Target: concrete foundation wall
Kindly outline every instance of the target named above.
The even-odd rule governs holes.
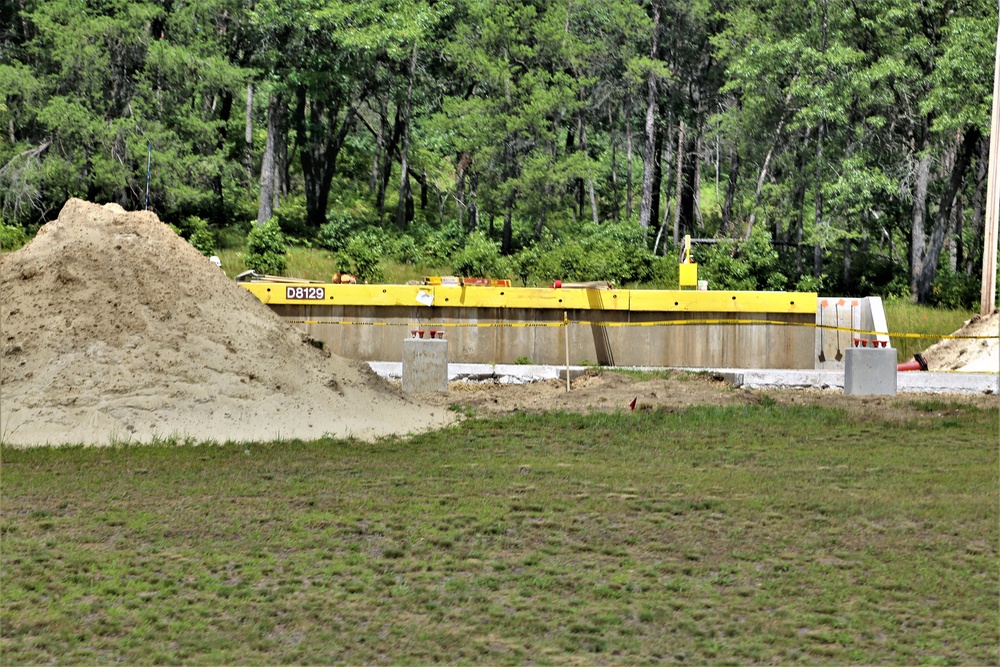
[[[778,324],[703,324],[663,326],[600,326],[604,322],[612,324],[691,320],[737,319],[809,324],[817,320],[814,313],[751,313],[567,310],[569,321],[594,323],[568,325],[569,363],[617,366],[662,366],[801,369],[814,369],[816,328]],[[444,327],[449,344],[448,361],[458,363],[511,363],[526,359],[535,364],[561,365],[566,363],[566,327],[544,325],[562,323],[564,311],[554,309],[396,306],[358,306],[270,304],[278,315],[303,327],[307,334],[337,355],[369,361],[401,361],[401,342],[410,336],[411,325],[419,323],[427,330],[441,324],[460,325]],[[529,326],[473,326],[478,325],[533,325]],[[338,324],[334,322],[347,322],[367,324]]]

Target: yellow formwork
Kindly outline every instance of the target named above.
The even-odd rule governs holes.
[[[270,305],[413,306],[538,309],[659,312],[759,313],[816,314],[817,293],[716,291],[564,289],[470,286],[352,285],[330,284],[293,284],[250,282],[240,284],[264,303]]]

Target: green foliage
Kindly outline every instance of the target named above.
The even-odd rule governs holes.
[[[310,240],[315,236],[316,232],[307,226],[307,212],[303,196],[287,198],[281,202],[281,206],[273,211],[273,215],[282,231],[288,238],[300,240]]]
[[[657,269],[658,260],[647,247],[646,232],[634,223],[606,223],[602,225],[587,224],[580,230],[581,234],[576,240],[564,243],[547,242],[538,247],[528,249],[516,255],[515,264],[517,274],[545,284],[557,279],[568,281],[610,281],[619,286],[640,283],[647,283],[664,276]]]
[[[29,239],[24,229],[18,226],[10,225],[0,221],[0,251],[6,251],[15,250],[21,247],[27,243]]]
[[[981,277],[977,275],[968,275],[962,272],[954,272],[946,263],[939,268],[932,288],[931,305],[935,305],[950,309],[970,309],[977,305],[981,298]]]
[[[462,247],[465,241],[465,232],[455,224],[448,224],[432,232],[427,237],[422,247],[422,252],[426,261],[437,263],[444,263],[449,262],[454,253]]]
[[[345,209],[336,209],[328,212],[326,218],[327,222],[321,226],[316,235],[316,241],[322,247],[335,252],[342,250],[347,246],[352,236],[369,226],[369,221],[364,211]]]
[[[217,243],[215,233],[206,227],[196,230],[188,239],[192,246],[196,248],[202,255],[209,256],[215,254]]]
[[[387,258],[388,243],[386,235],[373,231],[366,231],[353,235],[339,255],[350,267],[352,272],[361,283],[377,283],[384,281],[384,267],[383,263]]]
[[[276,220],[272,218],[259,227],[254,226],[247,238],[246,252],[243,256],[244,265],[260,274],[281,275],[287,266],[287,247],[286,240]]]
[[[786,289],[788,278],[781,272],[777,253],[772,246],[768,232],[757,225],[752,231],[750,238],[742,242],[728,240],[715,244],[704,250],[697,248],[692,250],[695,261],[699,263],[699,274],[702,279],[708,280],[712,289],[745,290],[767,290],[776,291]]]
[[[188,241],[201,253],[206,256],[214,255],[217,245],[216,234],[210,229],[207,221],[197,216],[186,216],[177,223],[169,225],[173,230]]]
[[[197,215],[220,237],[178,227],[204,253],[213,245],[232,248],[242,221],[255,218],[269,107],[279,114],[278,166],[286,191],[274,215],[282,232],[299,243],[342,253],[356,234],[380,229],[396,206],[404,134],[414,193],[426,194],[404,232],[391,228],[380,237],[385,260],[477,266],[490,257],[481,240],[467,239],[472,215],[490,239],[503,239],[507,271],[530,283],[561,279],[668,285],[675,270],[648,254],[644,232],[614,221],[639,218],[643,161],[642,137],[647,102],[659,105],[672,143],[682,119],[689,143],[701,147],[701,214],[680,222],[684,231],[706,236],[732,232],[756,216],[755,226],[787,242],[801,223],[804,241],[821,249],[824,289],[839,290],[843,241],[878,243],[886,262],[855,266],[845,291],[896,294],[910,290],[907,257],[916,200],[915,166],[925,154],[932,160],[925,211],[938,210],[958,140],[988,130],[992,51],[998,16],[991,3],[835,3],[769,1],[642,3],[601,0],[581,4],[540,0],[532,3],[346,1],[174,3],[33,0],[0,11],[0,214],[8,224],[30,227],[52,218],[71,195],[143,207],[148,149],[152,148],[150,207],[165,220]],[[704,251],[713,286],[774,289],[794,283],[789,262],[775,264],[765,247],[751,241]],[[957,196],[967,220],[982,200],[979,145]],[[945,304],[967,300],[961,277],[943,275],[932,300]],[[659,185],[661,213],[688,209],[676,201],[673,163]],[[723,230],[722,210],[728,182],[734,184],[732,216]],[[249,120],[243,114],[248,83],[255,93]],[[697,114],[681,101],[696,97],[708,114]],[[628,174],[624,140],[631,135],[633,150]],[[707,168],[715,154],[715,188]]]
[[[457,253],[452,261],[452,270],[456,275],[470,277],[506,278],[510,270],[510,263],[500,255],[500,244],[491,240],[481,231],[470,235],[464,247]]]

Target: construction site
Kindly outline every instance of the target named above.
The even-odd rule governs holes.
[[[695,266],[681,282],[693,288],[671,291],[614,289],[611,285],[562,285],[534,288],[448,278],[411,285],[367,285],[257,280],[236,283],[149,212],[130,212],[73,199],[25,248],[2,256],[2,400],[0,440],[19,445],[156,441],[170,436],[216,441],[332,435],[369,438],[436,428],[454,421],[441,398],[403,394],[398,383],[404,340],[446,340],[448,380],[476,378],[499,385],[537,380],[571,391],[571,380],[603,368],[688,369],[741,388],[843,389],[845,353],[851,348],[887,349],[889,334],[879,298],[844,299],[808,293],[711,291],[698,284]],[[997,314],[970,322],[971,331],[942,341],[927,373],[899,373],[899,391],[936,392],[989,396],[998,394]],[[623,407],[605,395],[599,410]],[[579,379],[577,389],[607,380]]]

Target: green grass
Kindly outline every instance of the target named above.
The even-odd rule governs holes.
[[[976,313],[961,309],[946,309],[913,304],[907,300],[888,299],[884,301],[884,306],[888,328],[890,332],[936,335],[949,335],[957,330]],[[891,345],[898,350],[898,358],[900,362],[910,360],[915,353],[921,352],[941,340],[937,338],[910,338],[890,337]]]
[[[947,415],[918,409],[910,421],[855,421],[842,411],[772,405],[591,415],[545,414],[468,421],[442,432],[369,444],[329,440],[239,445],[3,450],[0,656],[4,665],[44,663],[135,664],[420,663],[784,663],[997,664],[998,537],[997,412],[956,405]]]

